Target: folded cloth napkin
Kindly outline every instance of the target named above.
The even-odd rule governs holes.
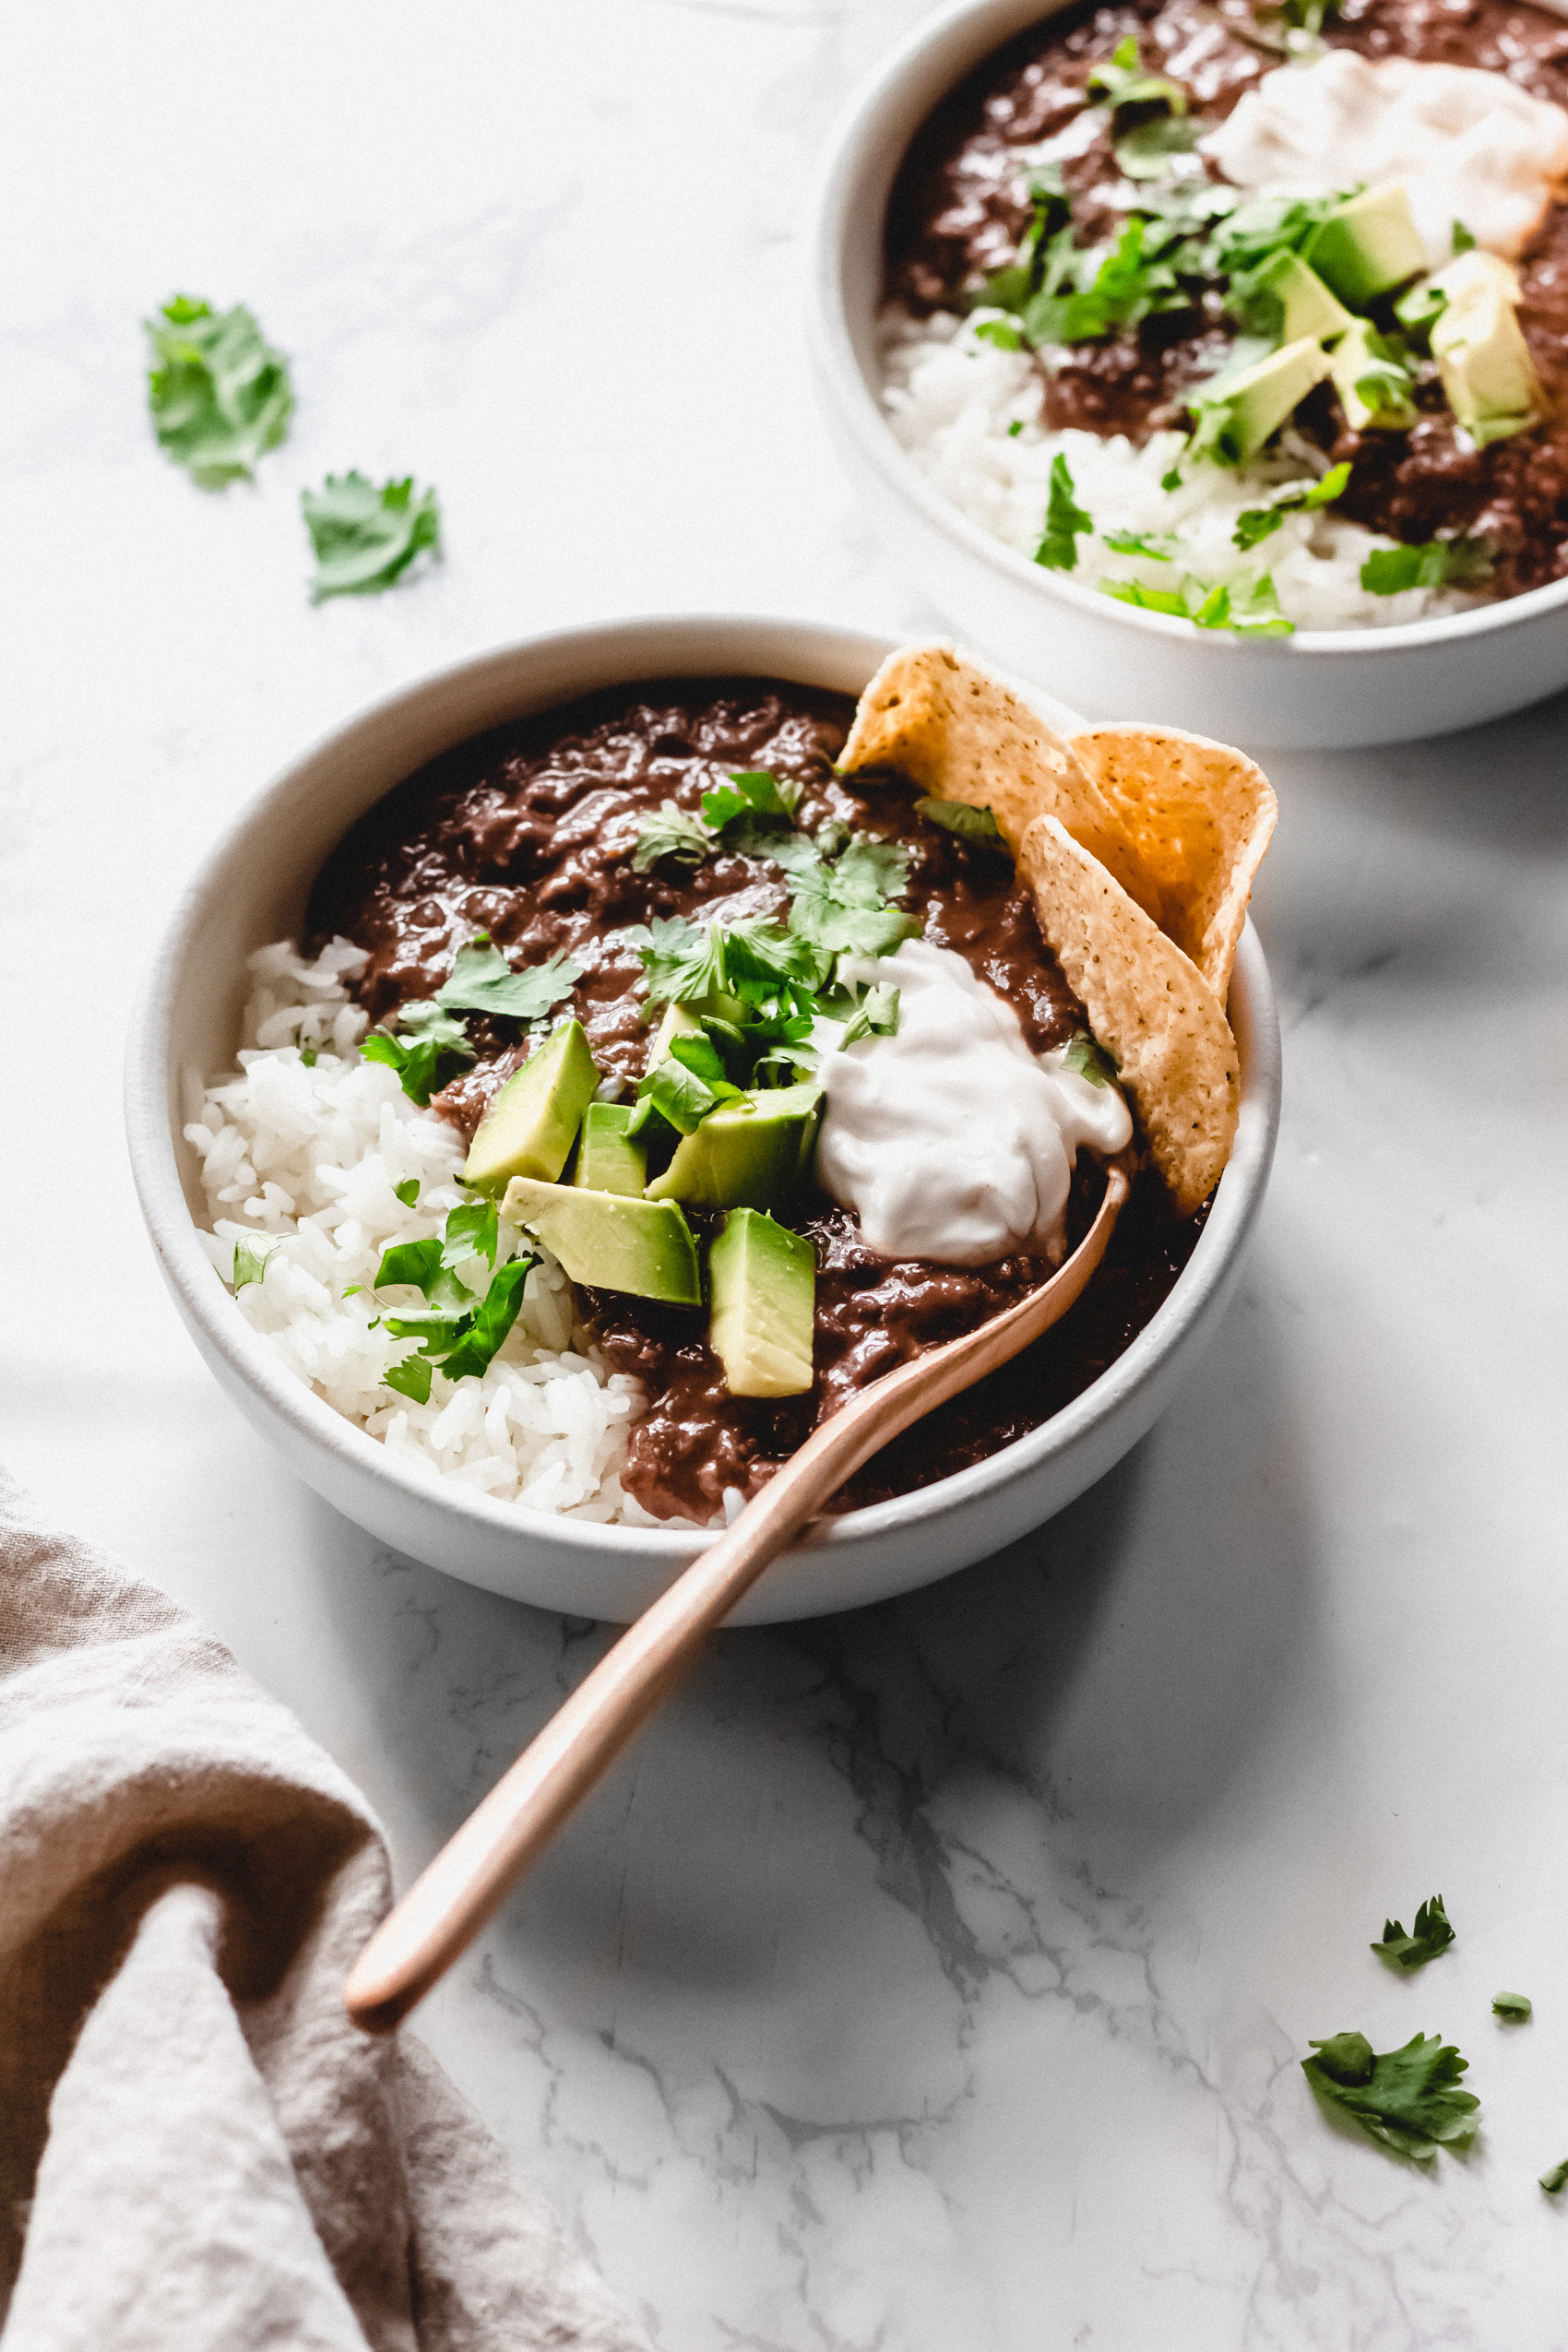
[[[539,2204],[512,2179],[503,2154],[413,2036],[370,2039],[348,2024],[339,2001],[344,1974],[390,1901],[388,1855],[365,1800],[286,1711],[255,1686],[201,1623],[89,1545],[48,1529],[0,1469],[0,2301],[8,2352],[641,2352],[645,2340]]]

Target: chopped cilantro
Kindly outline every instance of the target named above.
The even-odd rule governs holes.
[[[536,1260],[529,1251],[494,1270],[482,1295],[458,1278],[455,1267],[478,1256],[493,1268],[499,1243],[498,1217],[494,1202],[484,1200],[463,1205],[447,1215],[443,1237],[396,1246],[384,1254],[376,1277],[376,1289],[408,1284],[422,1291],[427,1306],[387,1314],[382,1319],[388,1333],[420,1341],[419,1352],[397,1364],[386,1376],[386,1384],[422,1403],[429,1401],[429,1369],[435,1364],[452,1380],[483,1372],[517,1317],[528,1274]]]
[[[1182,289],[1173,265],[1163,256],[1168,241],[1157,233],[1151,246],[1146,220],[1137,214],[1129,219],[1116,245],[1108,249],[1089,248],[1080,254],[1069,245],[1057,254],[1040,290],[1020,314],[1028,338],[1033,344],[1071,344],[1105,336],[1118,326],[1135,326],[1146,315],[1189,306],[1190,298]]]
[[[1191,618],[1184,595],[1177,591],[1145,588],[1135,580],[1100,582],[1102,593],[1143,610],[1162,612],[1183,618]]]
[[[405,1206],[413,1207],[417,1203],[421,1188],[419,1179],[410,1179],[398,1183],[393,1188],[396,1198]]]
[[[1250,549],[1280,527],[1285,513],[1289,510],[1311,511],[1337,500],[1348,482],[1351,469],[1348,460],[1331,468],[1321,480],[1312,483],[1293,483],[1277,493],[1265,507],[1244,510],[1238,517],[1231,542],[1241,549]]]
[[[1539,2177],[1539,2185],[1548,2194],[1556,2195],[1568,2184],[1568,2159],[1564,2159]]]
[[[482,931],[457,954],[452,976],[436,992],[435,1004],[447,1013],[469,1010],[526,1021],[540,1020],[568,993],[581,974],[581,968],[571,956],[557,953],[541,964],[516,971]]]
[[[908,883],[908,855],[901,848],[854,837],[832,864],[817,859],[813,867],[794,874],[789,929],[792,933],[828,954],[849,953],[875,956],[889,954],[919,927],[915,918],[887,905],[888,898],[901,894]]]
[[[1168,493],[1172,493],[1181,488],[1182,480],[1179,468],[1179,460],[1161,478],[1161,488]]]
[[[1110,61],[1095,65],[1087,77],[1086,89],[1114,112],[1123,107],[1157,103],[1164,105],[1179,115],[1187,112],[1187,95],[1181,86],[1165,77],[1145,73],[1140,64],[1138,41],[1129,34],[1118,43]]]
[[[1194,152],[1204,125],[1179,113],[1161,114],[1135,125],[1115,140],[1113,153],[1120,171],[1128,180],[1162,180],[1170,174],[1177,159]]]
[[[792,823],[802,790],[798,783],[779,779],[768,771],[732,772],[727,784],[704,793],[702,804],[704,817],[708,825],[720,830],[736,818],[753,813]]]
[[[315,1067],[319,1058],[317,1045],[312,1040],[302,1040],[299,1049],[301,1063],[305,1067]]]
[[[1000,349],[1016,351],[1023,348],[1024,338],[1021,330],[1017,325],[1006,318],[996,318],[981,322],[975,327],[974,331],[977,339],[988,342]]]
[[[1430,340],[1431,331],[1446,305],[1448,297],[1445,290],[1429,279],[1420,280],[1397,299],[1394,306],[1396,316],[1408,336],[1424,348]]]
[[[1023,431],[1024,420],[1020,419],[1015,419],[1008,424],[1008,438],[1017,438]]]
[[[1360,581],[1363,588],[1376,595],[1393,595],[1412,588],[1437,588],[1449,585],[1467,585],[1485,578],[1491,571],[1491,552],[1487,540],[1458,538],[1373,550],[1361,565]]]
[[[1386,1919],[1383,1938],[1372,1945],[1372,1950],[1406,1970],[1420,1966],[1436,1956],[1455,1942],[1455,1931],[1447,1918],[1441,1895],[1435,1895],[1417,1909],[1411,1934],[1407,1935],[1399,1920]]]
[[[659,1061],[638,1083],[636,1106],[627,1124],[626,1134],[634,1137],[651,1125],[656,1115],[681,1134],[691,1134],[718,1105],[721,1096],[706,1080],[672,1052],[670,1058]],[[739,1090],[726,1087],[727,1095]]]
[[[1091,1085],[1101,1087],[1116,1084],[1119,1076],[1117,1064],[1088,1031],[1081,1030],[1074,1035],[1064,1051],[1063,1065],[1082,1076]]]
[[[415,497],[412,477],[386,481],[379,488],[355,469],[344,476],[327,476],[323,490],[302,492],[302,509],[316,562],[316,571],[310,584],[314,603],[337,595],[379,592],[392,586],[423,550],[440,553],[440,521],[436,491],[429,488]]]
[[[1364,334],[1371,365],[1355,381],[1355,392],[1371,411],[1408,422],[1412,420],[1411,395],[1415,380],[1412,371],[1403,362],[1403,339],[1397,344],[1369,327]]]
[[[1059,452],[1052,460],[1045,530],[1034,555],[1036,563],[1047,568],[1070,571],[1077,564],[1075,537],[1094,530],[1092,517],[1075,504],[1074,481],[1064,455]]]
[[[1208,585],[1188,576],[1179,590],[1148,588],[1134,581],[1100,582],[1100,592],[1136,607],[1183,618],[1203,628],[1227,629],[1235,635],[1277,636],[1293,633],[1294,624],[1281,614],[1272,577],[1265,574],[1233,597],[1226,584]]]
[[[252,1283],[261,1283],[273,1243],[263,1249],[248,1237],[242,1237],[235,1245],[233,1260],[232,1286],[235,1292]]]
[[[1277,252],[1302,250],[1324,220],[1353,189],[1313,197],[1261,196],[1236,206],[1216,229],[1212,255],[1213,268],[1232,278],[1247,275]]]
[[[1005,845],[990,806],[978,807],[964,802],[922,797],[915,802],[916,814],[968,842],[1005,851]]]
[[[251,480],[255,460],[285,438],[292,406],[289,362],[283,352],[267,346],[254,314],[243,304],[219,315],[205,302],[179,294],[163,306],[158,317],[144,322],[152,355],[148,397],[159,444],[203,489],[221,489],[236,479]]]
[[[869,988],[864,997],[851,1013],[839,1040],[840,1051],[847,1048],[867,1035],[889,1036],[897,1033],[899,1021],[900,992],[885,983]]]
[[[1491,2006],[1494,2013],[1511,2023],[1527,2022],[1533,2014],[1533,2004],[1528,1997],[1514,1992],[1501,1991],[1493,1996]]]
[[[655,918],[650,926],[630,926],[614,934],[619,942],[637,951],[643,963],[650,1003],[687,1002],[725,994],[751,1003],[793,987],[814,990],[825,977],[823,962],[805,943],[765,921],[754,919],[729,925],[695,925],[683,917]]]
[[[1319,2055],[1302,2061],[1303,2070],[1317,2094],[1359,2123],[1369,2135],[1396,2152],[1424,2161],[1432,2157],[1438,2144],[1468,2138],[1479,2129],[1479,2098],[1455,2087],[1467,2064],[1455,2047],[1418,2033],[1405,2047],[1375,2055],[1364,2035],[1348,2031],[1311,2045]]]
[[[663,858],[692,866],[700,863],[712,848],[712,833],[703,820],[681,809],[672,799],[665,799],[659,812],[642,819],[632,860],[634,872],[645,875]]]
[[[398,1072],[405,1093],[422,1108],[460,1066],[477,1058],[462,1022],[453,1018],[435,1002],[422,1000],[400,1006],[396,1017],[399,1027],[397,1034],[381,1028],[363,1039],[360,1050],[363,1059],[384,1063]]]
[[[1102,532],[1103,543],[1115,552],[1141,556],[1159,562],[1170,562],[1175,540],[1165,534],[1166,545],[1157,545],[1151,537],[1128,530]]]
[[[1462,220],[1455,218],[1452,223],[1452,251],[1455,257],[1477,247],[1477,239]]]

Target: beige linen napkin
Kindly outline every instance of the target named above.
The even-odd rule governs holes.
[[[347,2023],[339,1998],[346,1969],[390,1901],[389,1860],[366,1800],[285,1710],[252,1684],[202,1624],[89,1545],[49,1530],[0,1469],[0,2302],[5,2352],[531,2352],[531,2346],[636,2352],[645,2340],[536,2201],[511,2178],[503,2154],[413,2036],[370,2040]]]

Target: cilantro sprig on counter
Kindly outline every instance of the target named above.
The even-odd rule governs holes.
[[[477,1058],[459,1014],[470,1010],[531,1024],[542,1020],[581,978],[581,968],[570,955],[555,954],[540,965],[515,971],[483,931],[457,953],[453,973],[431,1000],[416,1000],[401,1005],[395,1016],[397,1028],[379,1028],[362,1040],[362,1057],[387,1064],[398,1073],[406,1094],[422,1108],[464,1064]]]
[[[385,1374],[385,1385],[422,1404],[429,1402],[433,1371],[439,1368],[449,1380],[483,1374],[520,1313],[527,1277],[538,1256],[530,1250],[497,1267],[499,1221],[495,1203],[485,1200],[464,1204],[447,1214],[442,1236],[396,1245],[384,1253],[373,1287],[377,1290],[409,1285],[422,1292],[426,1304],[421,1309],[385,1310],[376,1320],[395,1337],[415,1339],[420,1345]],[[458,1269],[481,1260],[491,1272],[483,1290],[478,1290],[464,1279]]]
[[[317,565],[310,585],[314,603],[338,595],[376,593],[389,588],[406,572],[422,552],[440,554],[440,518],[437,493],[431,487],[415,495],[413,477],[389,480],[379,487],[355,469],[345,475],[327,477],[322,490],[302,492],[302,509]]]
[[[1479,2099],[1456,2086],[1468,2063],[1455,2046],[1418,2033],[1405,2047],[1378,2055],[1360,2032],[1345,2032],[1311,2046],[1319,2054],[1301,2062],[1311,2085],[1323,2099],[1359,2124],[1372,2138],[1399,2154],[1425,2162],[1434,2156],[1438,2145],[1470,2138],[1479,2126]]]
[[[220,489],[236,480],[252,480],[257,459],[285,439],[293,403],[289,361],[283,352],[267,344],[254,313],[243,303],[219,314],[204,300],[178,294],[144,324],[152,361],[148,380],[148,400],[158,441],[202,489]]]
[[[1417,1909],[1411,1932],[1407,1934],[1398,1919],[1385,1919],[1383,1938],[1371,1945],[1373,1952],[1407,1971],[1424,1965],[1448,1948],[1455,1940],[1455,1930],[1447,1917],[1442,1895],[1436,1894]]]

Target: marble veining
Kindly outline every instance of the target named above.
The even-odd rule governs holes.
[[[1270,762],[1285,813],[1256,908],[1285,1015],[1288,1097],[1276,1180],[1241,1292],[1206,1364],[1146,1444],[1055,1524],[967,1575],[874,1611],[719,1640],[699,1672],[423,2013],[433,2045],[667,2352],[1410,2352],[1568,2348],[1568,2220],[1535,2180],[1568,2149],[1563,1541],[1565,703],[1562,702],[1438,744]],[[372,1792],[407,1880],[602,1649],[602,1629],[522,1610],[386,1553],[288,1478],[208,1379],[163,1297],[137,1216],[117,1129],[125,992],[204,844],[275,766],[378,692],[521,630],[635,609],[795,609],[911,631],[936,625],[854,513],[815,420],[798,329],[807,187],[849,83],[915,19],[908,0],[624,0],[276,7],[255,24],[173,0],[157,12],[35,12],[6,30],[5,364],[0,944],[8,997],[4,1170],[4,1451],[49,1503],[200,1610]],[[152,448],[140,402],[138,318],[176,287],[249,301],[295,361],[299,413],[255,491],[204,500]],[[1471,2155],[1403,2167],[1317,2112],[1296,2066],[1310,2038],[1353,2025],[1385,2048],[1421,2028],[1459,2040],[1487,2121]],[[413,470],[441,486],[449,559],[396,596],[310,611],[298,488],[346,465]],[[1409,1981],[1383,1971],[1367,1942],[1437,1888],[1459,1927],[1455,1951]],[[1529,2027],[1491,2019],[1499,1985],[1534,1996]]]

